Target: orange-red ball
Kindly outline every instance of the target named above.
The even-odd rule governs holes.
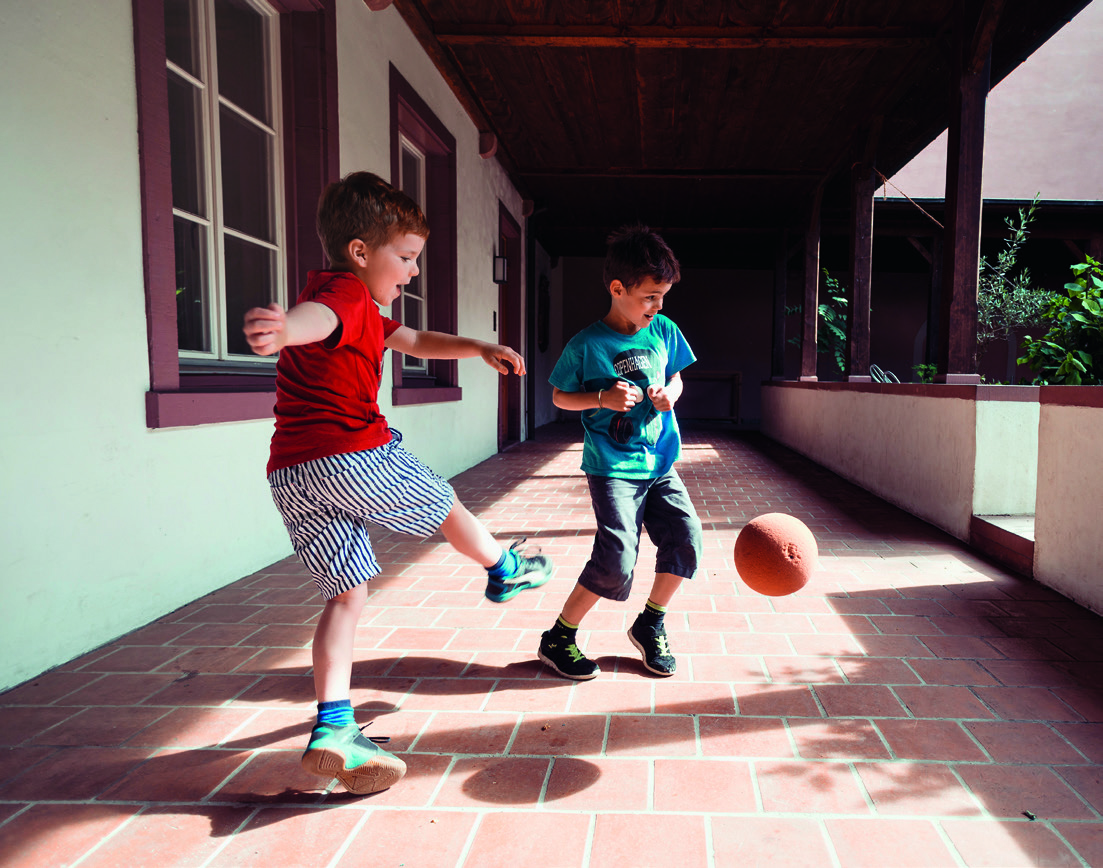
[[[752,519],[740,532],[735,542],[734,561],[737,572],[749,588],[761,594],[771,596],[784,596],[800,590],[808,581],[817,565],[818,547],[814,536],[805,524],[793,516],[782,513],[768,513]]]

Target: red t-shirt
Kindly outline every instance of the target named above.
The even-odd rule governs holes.
[[[311,301],[329,306],[341,323],[325,341],[283,348],[277,363],[275,418],[276,422],[267,472],[328,456],[374,448],[391,441],[391,433],[377,402],[383,366],[384,342],[401,324],[381,315],[366,286],[350,272],[312,271],[296,303]]]

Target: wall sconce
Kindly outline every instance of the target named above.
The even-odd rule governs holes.
[[[504,256],[495,255],[493,258],[493,282],[497,284],[503,284],[507,282],[508,278],[508,259]]]

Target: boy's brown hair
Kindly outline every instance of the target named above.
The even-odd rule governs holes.
[[[360,171],[351,173],[326,187],[319,200],[316,225],[318,235],[331,266],[345,261],[347,245],[357,237],[373,249],[381,248],[398,235],[414,234],[427,239],[430,230],[423,213],[415,201],[373,173]]]
[[[657,283],[677,283],[680,279],[680,265],[672,251],[660,235],[641,223],[622,227],[611,234],[607,240],[607,252],[603,270],[603,279],[607,290],[614,280],[619,280],[626,288],[630,289],[640,284],[645,278],[650,277]]]

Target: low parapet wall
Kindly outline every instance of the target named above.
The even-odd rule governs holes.
[[[1055,387],[845,383],[802,383],[768,382],[762,387],[763,433],[891,503],[968,542],[972,515],[1035,514],[1034,578],[1079,603],[1103,614],[1103,387]]]
[[[1078,387],[1055,386],[1041,388],[1041,420],[1039,428],[1038,484],[1035,526],[1035,578],[1066,596],[1103,615],[1103,386]]]

